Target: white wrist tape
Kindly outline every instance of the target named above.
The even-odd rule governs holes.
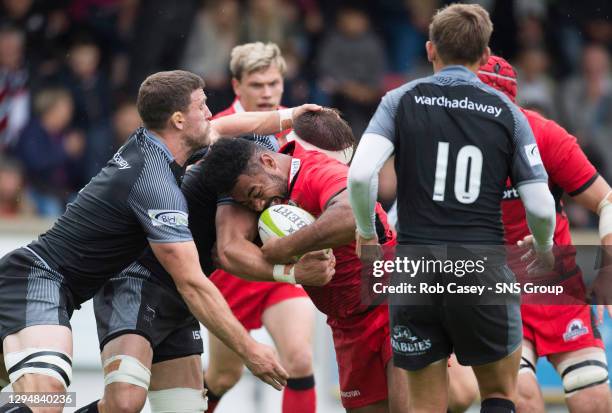
[[[610,202],[608,198],[612,194],[611,190],[606,196],[600,203],[598,207],[599,221],[599,231],[600,239],[602,239],[606,236],[612,234],[612,202]]]
[[[292,284],[296,284],[295,273],[295,269],[294,265],[291,264],[287,265],[274,265],[273,270],[273,277],[276,281],[280,282],[284,282]]]
[[[544,244],[539,244],[534,237],[534,248],[536,252],[546,252],[550,251],[553,247],[554,244],[552,240]]]
[[[292,119],[293,112],[293,108],[288,108],[284,109],[278,110],[279,116],[279,132],[283,131],[284,130],[288,128],[283,128],[283,122],[286,120],[291,120],[293,123],[293,117]]]

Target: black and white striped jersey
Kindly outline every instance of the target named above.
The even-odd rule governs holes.
[[[176,163],[164,143],[144,128],[139,128],[99,173],[79,193],[75,201],[69,204],[65,212],[50,230],[28,246],[38,254],[54,269],[63,275],[68,286],[79,300],[89,299],[102,283],[140,256],[148,242],[165,243],[188,241],[192,239],[188,224],[188,212],[187,203],[179,187],[184,169]]]

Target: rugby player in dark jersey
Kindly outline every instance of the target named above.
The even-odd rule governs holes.
[[[69,320],[74,309],[93,296],[102,285],[135,260],[148,244],[162,265],[171,275],[177,289],[194,315],[244,357],[245,361],[258,377],[280,389],[287,377],[273,350],[254,341],[234,317],[219,292],[203,274],[189,228],[186,202],[178,186],[184,164],[190,154],[220,136],[233,136],[248,133],[270,134],[291,126],[291,116],[319,107],[306,105],[283,113],[268,112],[239,114],[211,122],[201,78],[187,71],[158,72],[144,80],[139,91],[138,108],[145,127],[138,130],[79,194],[52,228],[29,245],[7,254],[0,262],[0,335],[6,365],[14,391],[63,392],[69,386],[71,378],[72,339]],[[148,355],[121,355],[105,365],[108,380],[129,380],[139,383],[148,382],[148,370],[143,364]],[[4,407],[12,412],[33,411],[25,405]],[[60,412],[62,407],[46,408],[34,407],[35,412]],[[111,407],[108,411],[122,411]]]
[[[172,279],[149,247],[141,257],[104,285],[94,298],[94,306],[103,360],[111,360],[118,355],[146,354],[144,365],[152,371],[148,395],[152,412],[178,411],[183,412],[200,412],[203,408],[202,397],[185,389],[199,389],[203,380],[200,355],[203,350],[199,323],[191,314],[176,288]],[[185,173],[181,186],[181,190],[186,200],[189,213],[189,227],[199,254],[200,264],[205,274],[210,275],[216,268],[211,256],[217,238],[215,222],[217,209],[234,203],[229,199],[217,199],[216,193],[203,185],[202,172],[204,159]],[[126,376],[112,381],[106,380],[105,394],[100,403],[93,403],[78,412],[85,413],[104,411],[139,412],[144,404],[146,395],[146,382],[132,382]],[[294,275],[296,284],[307,285],[322,285],[327,283],[334,273],[329,254],[322,252],[304,255],[290,270]],[[242,280],[277,282],[274,265],[261,260],[249,250],[241,250],[238,268]],[[229,219],[232,230],[232,243],[240,242],[240,238],[255,239],[254,231],[243,232],[235,219]],[[230,350],[242,365],[250,360],[243,360],[243,355]],[[224,257],[226,245],[220,245],[217,254]],[[227,222],[218,222],[221,231],[227,231]],[[257,143],[269,147],[260,138]]]
[[[365,244],[378,245],[372,215],[380,166],[394,153],[398,187],[398,246],[461,244],[488,246],[503,245],[503,228],[501,220],[501,199],[508,175],[519,192],[527,213],[527,219],[535,240],[536,259],[532,268],[552,268],[552,238],[555,220],[554,200],[547,186],[547,178],[532,132],[526,119],[505,95],[482,83],[476,75],[479,66],[487,61],[490,52],[487,46],[493,27],[486,11],[481,6],[455,4],[438,11],[430,26],[430,40],[426,46],[428,58],[433,64],[435,74],[409,83],[391,91],[384,97],[361,140],[349,174],[349,191],[358,229],[359,252]],[[516,387],[522,335],[519,305],[442,305],[453,298],[447,295],[424,297],[433,305],[423,306],[390,305],[390,313],[394,364],[408,371],[408,387],[411,412],[445,412],[447,408],[447,358],[454,349],[460,364],[472,366],[477,376],[482,400],[482,412],[510,413],[515,411]],[[487,277],[501,281],[510,280],[514,277],[505,264],[487,267]]]

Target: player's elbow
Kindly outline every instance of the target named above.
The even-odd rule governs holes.
[[[556,208],[555,201],[548,187],[547,183],[540,182],[519,186],[518,191],[526,212],[528,220],[530,224],[543,225],[545,226],[550,225],[554,226],[556,213]]]
[[[530,216],[530,218],[536,221],[540,224],[549,224],[554,226],[555,222],[556,207],[554,199],[551,193],[547,192],[536,202],[529,202],[525,204],[525,208]]]
[[[349,170],[348,177],[348,187],[349,193],[367,193],[369,185],[371,181],[372,177],[372,173],[366,169],[353,164]]]
[[[232,254],[230,250],[229,252],[229,248],[223,248],[218,250],[217,254],[218,262],[218,266],[224,270],[228,272],[231,272]]]

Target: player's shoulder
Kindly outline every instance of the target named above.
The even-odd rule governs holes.
[[[546,126],[550,125],[553,121],[544,117],[544,116],[539,113],[535,111],[523,108],[520,108],[521,111],[525,116],[529,122],[532,129],[536,128],[544,130]]]
[[[143,166],[148,169],[153,168],[153,169],[162,167],[166,165],[170,165],[174,161],[174,157],[161,138],[157,136],[150,131],[141,127],[135,137],[135,140],[140,150],[145,161]]]
[[[398,101],[405,95],[420,85],[433,84],[436,82],[433,76],[426,76],[409,81],[401,85],[386,92],[383,98],[390,101]]]
[[[556,122],[543,116],[543,115],[535,111],[521,108],[521,112],[525,115],[533,132],[539,146],[547,144],[557,144],[562,140],[569,140],[574,141],[577,139],[571,135],[560,125]]]

